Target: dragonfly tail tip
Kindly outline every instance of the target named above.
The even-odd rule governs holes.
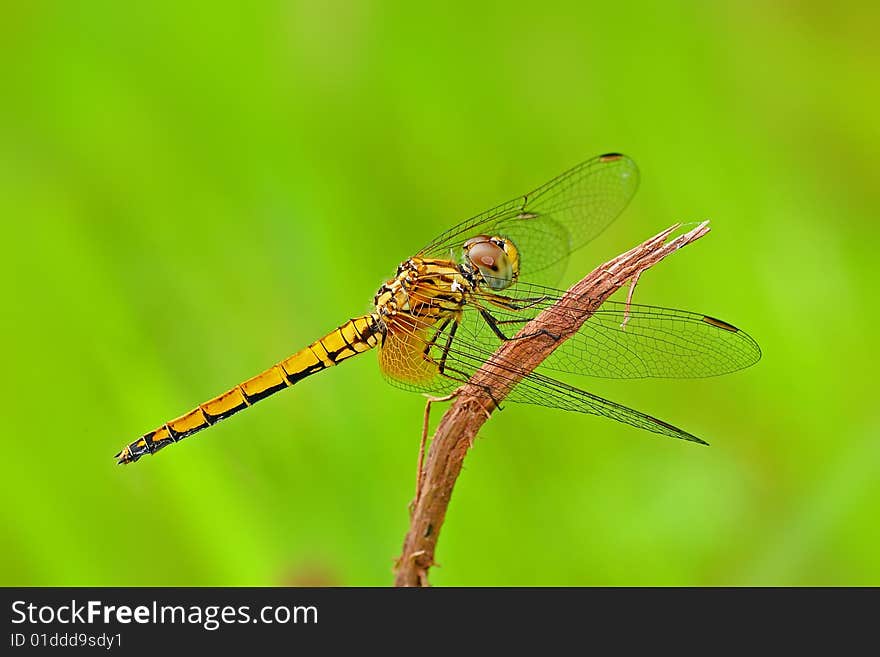
[[[117,465],[125,465],[134,461],[132,460],[129,450],[126,448],[119,452],[113,457],[117,460]]]

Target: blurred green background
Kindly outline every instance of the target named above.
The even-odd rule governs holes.
[[[661,438],[599,418],[511,404],[488,423],[465,464],[440,541],[432,583],[439,585],[791,585],[880,584],[880,413],[875,399],[876,265],[878,190],[878,5],[813,2],[514,3],[436,7],[345,0],[326,3],[86,3],[4,3],[0,19],[0,216],[3,222],[3,378],[0,585],[387,585],[407,527],[424,400],[384,383],[372,353],[331,370],[161,454],[122,469],[110,458],[123,444],[297,350],[354,314],[368,312],[374,291],[402,260],[451,224],[532,188],[587,157],[618,149],[639,162],[643,182],[634,202],[612,228],[572,259],[564,285],[673,222],[711,218],[713,232],[642,277],[635,300],[706,312],[750,331],[765,351],[759,366],[727,377],[694,381],[580,381],[589,390],[664,418],[711,441],[711,449]]]

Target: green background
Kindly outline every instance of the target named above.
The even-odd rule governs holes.
[[[384,383],[372,353],[320,375],[190,440],[122,469],[111,458],[125,443],[301,348],[354,314],[368,312],[374,291],[402,260],[451,224],[519,194],[593,154],[619,149],[639,162],[643,184],[632,205],[606,233],[572,258],[564,285],[675,221],[712,220],[712,233],[643,276],[635,300],[706,312],[751,332],[765,352],[757,367],[727,377],[694,381],[580,381],[589,390],[652,413],[711,441],[711,449],[669,440],[600,418],[511,404],[485,426],[455,491],[432,573],[436,585],[743,585],[880,584],[880,427],[875,382],[876,291],[878,108],[877,5],[836,3],[515,3],[427,7],[346,0],[326,3],[149,3],[5,3],[0,16],[0,205],[4,304],[0,482],[0,585],[389,585],[406,528],[424,400]]]

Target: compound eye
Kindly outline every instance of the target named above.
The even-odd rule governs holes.
[[[513,282],[513,270],[510,260],[502,247],[494,240],[487,240],[481,241],[470,240],[465,246],[467,258],[476,269],[480,272],[485,283],[493,290],[501,290],[507,288]]]

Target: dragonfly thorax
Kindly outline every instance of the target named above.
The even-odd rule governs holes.
[[[469,272],[465,272],[461,266],[451,260],[429,259],[414,257],[402,263],[398,268],[397,275],[382,285],[373,298],[377,313],[383,321],[390,319],[401,313],[431,321],[459,310],[466,300],[466,295],[474,289],[475,283]]]
[[[519,274],[519,251],[510,239],[496,236],[480,235],[467,240],[463,245],[464,259],[462,266],[463,273],[470,274],[476,284],[482,283],[495,291],[503,290],[515,283]]]

